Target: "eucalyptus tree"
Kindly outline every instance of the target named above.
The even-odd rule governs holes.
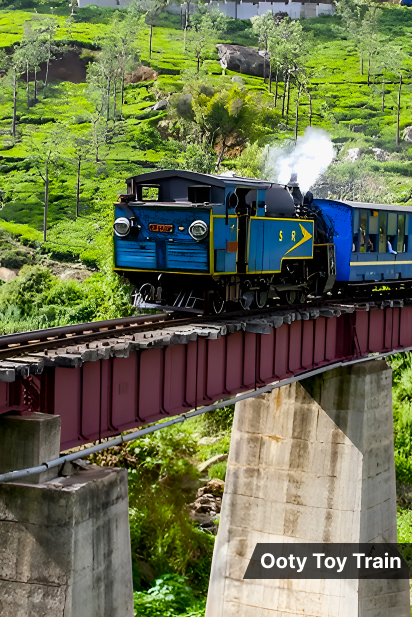
[[[217,19],[213,20],[213,16],[208,12],[200,16],[194,16],[198,19],[193,19],[189,30],[187,39],[188,45],[188,50],[195,56],[197,63],[197,74],[199,74],[201,62],[204,58],[207,49],[209,49],[220,32],[224,27],[223,20]]]
[[[34,29],[41,40],[44,52],[44,60],[46,63],[46,72],[44,85],[47,86],[48,80],[50,62],[55,57],[54,55],[58,49],[54,42],[54,38],[58,29],[58,25],[55,19],[47,15],[36,14],[32,16],[31,20]]]
[[[360,46],[363,52],[365,52],[368,60],[368,69],[367,73],[368,81],[368,86],[370,85],[371,77],[371,66],[372,58],[378,54],[382,44],[382,40],[378,30],[378,21],[383,11],[372,4],[365,13],[362,22],[360,26],[361,42]]]
[[[258,38],[260,48],[265,52],[263,58],[264,63],[263,74],[264,82],[266,79],[266,60],[269,50],[270,42],[275,35],[275,22],[272,11],[269,11],[262,15],[257,15],[252,18],[252,28]]]
[[[382,73],[382,78],[381,82],[382,86],[381,91],[381,109],[383,113],[385,110],[385,95],[386,85],[390,77],[395,74],[398,75],[403,62],[404,55],[402,49],[392,44],[386,43],[383,42],[378,55],[378,68]]]
[[[76,173],[76,217],[79,218],[80,202],[80,190],[82,166],[90,157],[93,146],[93,135],[91,132],[90,136],[72,136],[70,140],[69,149],[71,159],[75,161]]]
[[[290,88],[292,81],[299,85],[299,78],[306,70],[306,63],[307,57],[311,44],[311,38],[303,30],[301,23],[297,21],[293,21],[287,18],[277,22],[269,40],[269,45],[271,68],[275,70],[276,79],[275,96],[275,106],[277,105],[279,76],[283,78],[282,116],[288,120],[290,95]],[[271,87],[269,83],[270,92]]]
[[[149,40],[149,57],[151,60],[152,54],[152,49],[153,29],[161,13],[165,10],[168,0],[132,0],[128,7],[128,12],[131,17],[138,17],[144,14],[145,23],[150,27]]]
[[[28,158],[32,164],[32,168],[41,179],[44,185],[44,203],[43,226],[43,241],[47,242],[48,211],[49,205],[50,181],[52,176],[56,171],[61,161],[63,144],[67,141],[67,132],[62,125],[55,125],[49,132],[44,134],[41,140],[28,136],[27,141],[30,147],[30,155]]]

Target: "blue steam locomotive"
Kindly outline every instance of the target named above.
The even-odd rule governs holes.
[[[412,279],[412,228],[409,224],[412,208],[397,206],[314,199],[310,191],[303,197],[294,174],[287,186],[266,181],[229,175],[211,175],[179,170],[167,170],[143,174],[127,179],[127,192],[115,205],[114,240],[114,270],[129,279],[135,287],[134,306],[150,308],[171,307],[176,309],[219,313],[236,303],[245,309],[256,307],[261,308],[273,303],[303,304],[307,298],[321,298],[328,294],[349,297],[371,292],[380,283],[393,288],[405,287]]]

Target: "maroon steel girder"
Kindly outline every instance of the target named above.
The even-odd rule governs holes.
[[[269,334],[257,334],[241,330],[215,339],[199,338],[186,344],[176,344],[158,348],[140,349],[130,352],[129,356],[86,362],[77,368],[45,367],[41,374],[18,379],[10,383],[0,382],[0,413],[15,410],[25,413],[31,410],[60,415],[62,424],[62,450],[118,434],[123,431],[167,417],[184,413],[191,409],[212,403],[229,396],[339,361],[348,361],[374,353],[399,351],[412,346],[412,305],[399,308],[372,308],[368,311],[359,309],[339,316],[295,321],[272,329]]]

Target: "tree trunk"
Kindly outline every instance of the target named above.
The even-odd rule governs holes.
[[[371,55],[369,52],[368,61],[368,86],[370,86],[370,82],[371,66]]]
[[[197,56],[197,74],[199,74],[200,70],[200,56]]]
[[[284,87],[283,92],[282,111],[282,118],[284,118],[285,114],[284,115],[285,109],[286,92],[287,88],[287,81],[288,77],[284,76],[284,80],[283,85]]]
[[[299,106],[300,92],[300,88],[299,86],[297,94],[296,107],[295,126],[295,143],[297,140],[298,133],[299,117]]]
[[[78,161],[77,178],[76,199],[76,216],[78,219],[79,215],[79,204],[80,186],[81,166],[81,156],[79,156]]]
[[[270,61],[269,64],[269,92],[272,93],[272,65]]]
[[[121,104],[123,108],[124,102],[124,84],[125,74],[123,71],[122,75],[121,90]]]
[[[49,193],[49,164],[50,163],[46,162],[45,179],[45,193],[44,202],[45,200],[44,208],[43,237],[45,243],[47,240],[47,217],[48,213]]]
[[[309,126],[312,126],[312,100],[311,93],[309,93]]]
[[[116,120],[116,106],[117,88],[117,82],[115,78],[114,81],[114,103],[113,116],[115,122]]]
[[[189,1],[187,2],[186,3],[186,28],[190,23],[190,1]]]
[[[16,126],[17,104],[17,72],[15,68],[13,75],[13,108],[12,129],[12,135],[14,139],[16,136]]]
[[[218,159],[216,163],[215,170],[218,171],[220,170],[220,166],[224,156],[224,152],[226,147],[225,141],[223,141],[221,149],[219,153]]]
[[[399,84],[398,99],[397,120],[396,146],[398,147],[399,146],[400,138],[400,112],[401,98],[402,78],[402,73],[400,76]]]
[[[46,66],[46,77],[44,81],[44,87],[48,86],[47,85],[47,81],[49,78],[49,71],[50,57],[51,53],[49,48],[49,53],[47,57]]]
[[[287,98],[286,117],[286,124],[288,124],[289,107],[290,101],[290,76],[288,76],[288,81],[287,94]]]
[[[266,81],[266,57],[264,54],[263,59],[264,60],[263,67],[263,76],[264,84]]]
[[[37,67],[35,67],[34,72],[34,104],[38,103],[37,102]]]
[[[26,87],[27,105],[27,109],[31,108],[30,107],[29,88],[29,67],[27,62],[26,65]]]
[[[106,118],[106,124],[109,120],[110,116],[110,99],[111,83],[111,79],[108,79],[107,95],[107,99]]]
[[[383,76],[382,85],[382,112],[386,111],[385,110],[385,79]]]
[[[152,42],[153,30],[153,26],[154,25],[150,24],[150,28],[149,43],[149,59],[151,59],[152,55]]]
[[[278,69],[276,69],[276,74],[275,91],[275,97],[274,104],[275,108],[277,107],[278,91]]]

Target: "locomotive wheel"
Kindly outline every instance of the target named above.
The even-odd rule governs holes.
[[[155,288],[149,283],[144,283],[140,288],[135,294],[134,306],[138,306],[141,304],[149,302],[149,303],[153,301],[155,292]]]
[[[287,304],[292,305],[296,302],[297,296],[297,292],[292,290],[290,290],[285,292],[285,297]]]
[[[303,291],[299,291],[301,292],[297,292],[297,301],[299,304],[303,304],[305,303],[307,298],[307,294]]]
[[[257,290],[255,293],[255,300],[256,304],[259,309],[263,309],[266,306],[268,298],[268,293],[267,291]]]
[[[239,298],[239,303],[243,310],[249,310],[250,307],[254,299],[254,295],[253,291],[250,291],[251,283],[248,279],[243,284],[241,290]]]
[[[225,305],[225,300],[219,295],[215,293],[213,294],[212,305],[212,312],[215,314],[219,314],[223,312]]]

